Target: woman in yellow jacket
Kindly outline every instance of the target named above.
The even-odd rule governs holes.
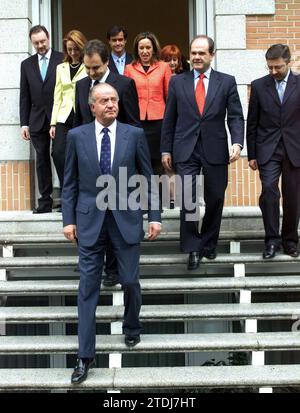
[[[166,101],[168,93],[169,82],[172,75],[171,69],[167,63],[160,61],[160,48],[159,43],[155,35],[150,32],[144,32],[136,36],[133,47],[134,55],[134,60],[132,64],[126,65],[124,75],[130,77],[135,81],[139,100],[140,118],[148,143],[150,151],[152,166],[156,174],[162,174],[160,148],[160,144],[162,121],[164,114]]]
[[[66,138],[68,131],[72,128],[74,111],[75,97],[75,86],[77,81],[87,76],[83,60],[83,50],[87,40],[83,34],[77,30],[72,30],[63,38],[63,48],[65,56],[64,62],[57,66],[56,79],[56,84],[54,94],[54,101],[51,119],[50,137],[53,139],[52,150],[52,155],[59,179],[61,188],[63,187],[64,166],[65,160]]]

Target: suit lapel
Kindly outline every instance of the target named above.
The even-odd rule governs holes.
[[[112,56],[111,54],[110,57],[110,61],[109,65],[111,66],[111,71],[117,73],[119,73],[114,61],[113,57]]]
[[[44,82],[45,83],[46,83],[50,76],[52,72],[52,71],[56,69],[56,58],[55,53],[52,49],[51,55],[48,66],[46,76]]]
[[[196,102],[195,93],[194,71],[192,70],[185,75],[184,80],[184,84],[183,86],[184,92],[186,96],[187,101],[189,102],[193,109],[197,114],[198,115],[199,114],[199,110]]]
[[[204,111],[203,112],[203,116],[206,114],[209,109],[209,108],[213,101],[216,94],[220,87],[220,80],[218,74],[213,70],[212,69],[210,76],[208,89],[207,94],[205,101]]]
[[[43,82],[40,71],[39,64],[39,58],[37,53],[34,57],[33,65],[33,69],[35,73],[37,78],[42,82]]]
[[[116,177],[118,173],[118,169],[121,163],[126,152],[126,148],[128,143],[128,129],[126,125],[121,124],[117,121],[116,137],[115,148],[114,157],[112,165],[112,175]]]
[[[267,90],[273,98],[273,99],[277,104],[277,105],[281,106],[281,104],[276,87],[275,81],[269,74],[269,76],[266,83],[267,87]]]
[[[117,76],[121,76],[116,74],[111,71],[108,76],[106,80],[106,84],[107,83],[114,87],[114,86],[117,82]]]
[[[81,141],[84,147],[89,160],[89,165],[91,166],[92,172],[93,170],[98,177],[101,173],[101,171],[100,166],[98,158],[98,152],[96,140],[95,129],[95,122],[86,125],[86,127],[83,132],[86,135],[85,138]]]
[[[126,65],[131,63],[133,59],[131,55],[127,53],[126,52],[126,56],[125,65]]]
[[[291,72],[289,76],[285,91],[283,99],[282,105],[284,105],[291,95],[296,89],[297,77]]]
[[[81,103],[81,107],[84,108],[84,112],[86,108],[88,112],[93,118],[93,116],[90,107],[88,103],[89,94],[91,86],[91,81],[90,77],[87,77],[83,79],[85,80],[80,81],[81,87],[79,95],[79,99]]]

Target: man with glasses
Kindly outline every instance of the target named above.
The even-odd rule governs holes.
[[[263,259],[270,259],[274,257],[282,244],[284,253],[294,258],[298,257],[298,229],[299,217],[300,151],[300,78],[290,70],[291,55],[289,46],[281,44],[275,44],[269,48],[266,54],[267,67],[269,71],[268,75],[252,82],[247,125],[247,138],[249,166],[253,170],[259,170],[262,187],[262,191],[259,202],[263,218],[265,230],[265,249],[263,253]],[[279,230],[280,208],[280,191],[278,186],[280,177],[282,181],[283,217],[281,235]]]

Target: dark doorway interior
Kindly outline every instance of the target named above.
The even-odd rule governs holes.
[[[117,0],[110,2],[95,0],[73,1],[75,0],[62,0],[62,29],[63,35],[72,29],[77,29],[83,32],[88,39],[98,38],[106,42],[106,33],[108,28],[115,24],[123,25],[128,29],[129,35],[127,49],[130,53],[135,35],[143,31],[153,31],[157,36],[162,47],[168,44],[173,43],[177,44],[184,54],[188,56],[189,34],[189,0],[153,0],[146,2],[139,0]]]

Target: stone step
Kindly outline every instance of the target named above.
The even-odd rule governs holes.
[[[3,238],[3,234],[17,234],[21,233],[26,234],[35,233],[58,234],[62,233],[62,214],[55,212],[47,214],[34,214],[30,211],[22,211],[18,212],[0,212],[0,234],[2,234],[1,238]],[[222,228],[229,231],[240,229],[248,230],[261,229],[262,227],[261,214],[259,207],[225,207],[223,211],[223,217]],[[173,210],[165,210],[162,215],[163,227],[166,232],[170,232],[179,231],[179,209]],[[145,225],[147,226],[146,221],[145,217]],[[235,221],[240,221],[239,223]]]
[[[140,317],[141,322],[170,322],[185,321],[208,320],[231,320],[252,319],[275,320],[298,320],[300,316],[300,302],[285,302],[283,303],[266,303],[244,304],[192,304],[144,305],[141,310]],[[0,321],[11,324],[24,323],[54,323],[58,322],[77,323],[77,306],[57,306],[55,307],[45,306],[43,307],[0,307]],[[123,320],[124,306],[97,306],[96,317],[98,322],[107,323]]]
[[[36,233],[21,234],[8,233],[6,234],[0,234],[0,245],[23,245],[24,247],[28,244],[46,244],[50,246],[54,244],[62,244],[70,247],[70,244],[61,233],[54,234],[42,233]],[[221,231],[219,239],[222,241],[227,241],[238,240],[242,241],[253,240],[263,240],[265,235],[264,231],[251,230],[237,231],[231,230],[233,231]],[[179,242],[179,232],[162,232],[159,236],[157,241],[162,242]],[[144,237],[143,243],[149,244],[147,237]]]
[[[204,334],[163,334],[141,335],[141,342],[130,350],[124,343],[124,335],[101,335],[96,337],[96,350],[97,354],[121,353],[156,353],[160,352],[175,353],[183,352],[238,351],[293,351],[300,350],[300,332],[255,333],[248,334],[242,333]],[[39,354],[73,354],[77,352],[78,348],[78,340],[76,336],[0,336],[0,355]]]
[[[276,291],[293,292],[300,291],[300,276],[296,275],[272,276],[260,276],[235,278],[231,277],[192,278],[183,273],[181,278],[147,279],[141,279],[141,285],[143,294],[182,294],[211,292],[215,293],[220,292],[235,292],[241,290],[250,290],[254,292],[263,292]],[[79,280],[36,280],[34,281],[0,281],[0,295],[9,296],[36,296],[77,295]],[[121,291],[121,286],[119,285],[110,288],[102,286],[101,294],[111,294],[116,291]]]
[[[68,267],[76,266],[78,262],[78,257],[74,256],[67,256],[49,257],[46,256],[42,257],[22,257],[0,258],[0,268],[6,269],[15,268],[44,267]],[[240,264],[251,264],[264,263],[268,264],[285,263],[300,263],[300,257],[294,258],[284,254],[278,254],[273,260],[263,260],[262,255],[257,253],[247,253],[245,254],[219,254],[215,260],[202,259],[202,263],[213,265],[223,264],[227,265]],[[142,255],[140,259],[140,265],[164,265],[173,266],[185,264],[187,263],[187,254],[177,253],[179,254],[149,255]]]
[[[32,390],[76,390],[80,391],[111,390],[127,390],[140,391],[152,389],[169,389],[174,392],[178,389],[221,388],[268,387],[300,386],[300,365],[271,365],[269,366],[227,366],[205,367],[169,367],[106,369],[91,369],[86,381],[78,386],[71,385],[70,380],[73,369],[0,369],[0,389],[8,391],[17,390],[27,391]]]

